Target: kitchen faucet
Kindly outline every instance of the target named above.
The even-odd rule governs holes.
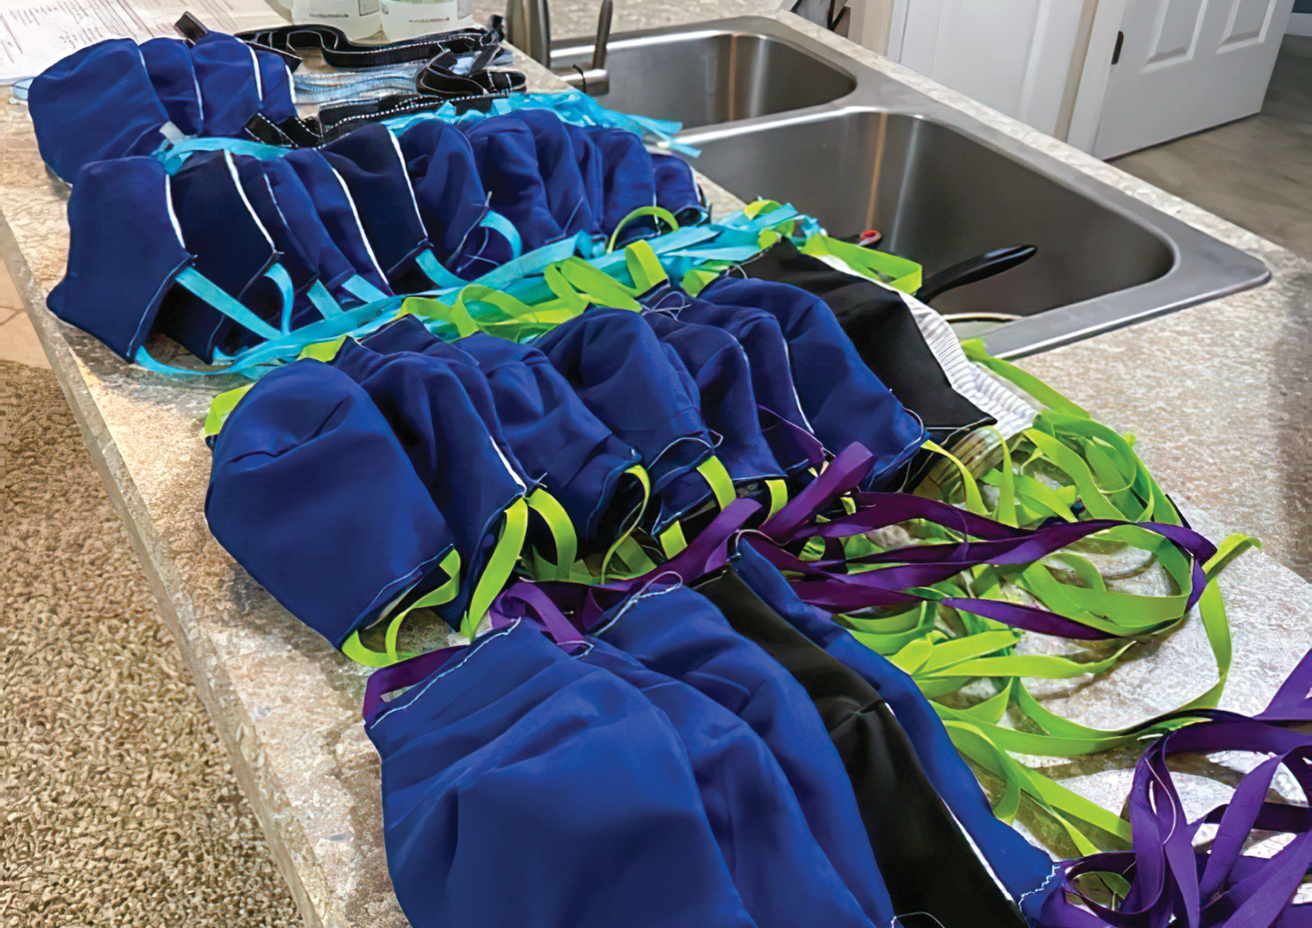
[[[551,67],[551,44],[548,0],[507,0],[506,19],[506,37],[510,44],[545,66]],[[603,95],[609,91],[609,75],[605,66],[613,12],[613,0],[601,0],[596,36],[591,63],[586,68],[579,65],[554,71],[564,81],[590,95]]]

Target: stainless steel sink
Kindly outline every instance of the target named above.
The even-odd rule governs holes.
[[[612,94],[600,102],[615,109],[664,118],[686,118],[680,139],[702,150],[695,167],[745,200],[761,196],[793,203],[839,237],[873,227],[885,235],[880,248],[920,261],[928,274],[993,248],[1024,244],[1036,245],[1039,254],[1021,267],[941,295],[933,305],[943,313],[990,313],[1020,317],[988,328],[984,340],[995,354],[1011,357],[1039,351],[1264,283],[1270,273],[1260,261],[771,18],[745,17],[614,37],[611,44]],[[681,57],[684,49],[708,56],[702,65]],[[591,45],[577,45],[570,53],[585,59]],[[701,84],[703,73],[732,75]],[[832,81],[835,73],[846,80],[847,93]]]
[[[853,76],[844,69],[772,36],[712,28],[699,30],[617,36],[609,42],[606,63],[610,75],[609,92],[595,98],[609,109],[681,122],[687,128],[751,118],[828,103],[850,93],[857,86]],[[552,68],[586,67],[592,58],[593,42],[582,43],[567,41],[552,50]]]

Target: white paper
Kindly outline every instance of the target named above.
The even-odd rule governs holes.
[[[172,25],[188,10],[210,29],[230,33],[287,22],[263,0],[0,0],[0,85],[32,77],[71,52],[108,38],[127,37],[139,42],[157,36],[178,36]]]

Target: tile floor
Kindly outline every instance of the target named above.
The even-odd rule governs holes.
[[[1301,254],[1312,257],[1312,37],[1286,36],[1262,112],[1254,116],[1122,157],[1115,165]],[[50,367],[10,277],[0,265],[0,360],[12,360],[38,367]]]

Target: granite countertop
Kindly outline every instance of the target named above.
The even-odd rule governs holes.
[[[45,296],[63,274],[67,255],[66,190],[41,164],[26,109],[0,97],[0,247],[111,496],[126,526],[211,715],[308,925],[405,926],[388,880],[382,839],[377,757],[360,724],[359,707],[367,674],[290,616],[217,545],[202,512],[210,459],[199,430],[211,397],[235,380],[169,381],[123,364],[96,340],[59,322],[44,308]],[[1312,266],[1290,253],[787,14],[773,14],[880,69],[1267,261],[1274,276],[1266,286],[1025,360],[1028,367],[1117,428],[1135,430],[1144,459],[1204,532],[1215,538],[1237,528],[1265,538],[1269,554],[1246,554],[1226,571],[1221,582],[1234,628],[1235,661],[1224,705],[1245,713],[1258,710],[1312,640],[1308,585],[1288,568],[1308,571],[1308,291]],[[1053,696],[1052,707],[1088,724],[1116,725],[1168,708],[1212,683],[1210,657],[1196,620],[1092,684],[1083,682]],[[1114,753],[1052,768],[1052,775],[1111,809],[1120,808],[1134,758]],[[737,206],[732,197],[710,183],[707,190],[721,213]],[[555,80],[530,62],[532,88],[552,89]]]

